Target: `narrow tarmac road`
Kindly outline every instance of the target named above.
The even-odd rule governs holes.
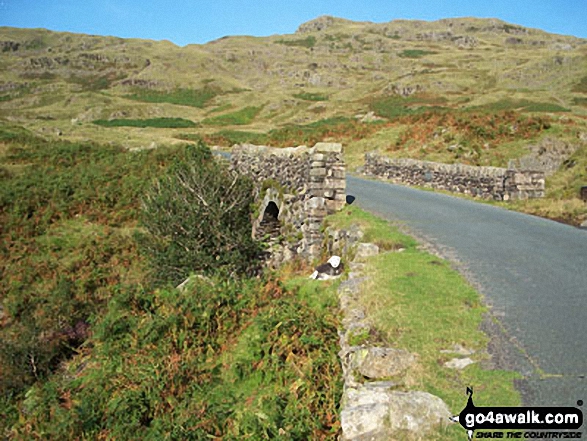
[[[518,384],[526,406],[576,406],[579,399],[585,402],[583,413],[587,413],[587,231],[551,221],[449,196],[386,183],[347,176],[347,194],[356,197],[355,203],[365,210],[405,226],[410,232],[435,246],[443,256],[451,260],[482,294],[502,327],[487,323],[487,330],[493,338],[492,351],[499,366],[518,370],[525,378]]]

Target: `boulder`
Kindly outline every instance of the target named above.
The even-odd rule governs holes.
[[[416,362],[416,356],[407,351],[393,348],[371,347],[354,351],[352,366],[364,377],[370,379],[383,379],[396,376],[404,372]]]
[[[360,243],[357,248],[355,256],[355,260],[358,260],[377,255],[379,254],[379,248],[376,244],[370,243]]]
[[[470,358],[466,357],[468,358],[455,358],[445,363],[444,366],[451,369],[461,370],[474,363],[476,362]]]
[[[474,351],[466,348],[459,344],[454,344],[452,348],[451,349],[441,350],[440,352],[444,354],[454,354],[464,356],[468,356],[474,354]]]
[[[341,413],[342,440],[382,440],[398,439],[398,432],[408,432],[421,437],[438,427],[448,424],[451,413],[447,406],[440,398],[425,392],[414,391],[408,392],[392,391],[390,382],[370,383],[357,389],[348,389],[345,393],[343,409]]]

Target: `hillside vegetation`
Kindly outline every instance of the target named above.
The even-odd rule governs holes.
[[[202,142],[224,148],[243,142],[287,146],[333,140],[343,143],[350,168],[361,167],[364,152],[377,149],[391,156],[483,165],[534,164],[546,158],[554,164],[544,200],[507,205],[574,224],[586,220],[587,210],[577,193],[587,182],[587,41],[486,19],[454,19],[435,22],[399,21],[377,24],[322,17],[302,25],[295,34],[262,38],[227,37],[202,45],[176,46],[172,43],[52,32],[47,30],[0,28],[0,437],[11,439],[335,439],[340,433],[338,406],[341,393],[335,284],[320,288],[302,276],[308,270],[297,262],[277,273],[260,273],[254,264],[262,246],[249,238],[250,182],[230,178],[224,166],[216,164]],[[419,383],[431,385],[437,362],[430,354]],[[451,398],[466,383],[446,378],[442,393]],[[226,199],[231,201],[230,217],[217,207]],[[202,273],[177,289],[193,270]],[[505,394],[515,401],[508,376]]]
[[[131,153],[121,147],[64,141],[46,141],[21,128],[2,124],[0,134],[0,439],[195,439],[333,439],[339,431],[337,408],[341,392],[335,292],[310,284],[307,279],[293,283],[282,275],[250,276],[261,246],[250,238],[251,183],[244,178],[235,179],[204,145],[181,145]],[[173,287],[195,272],[200,273],[180,290]]]
[[[166,41],[148,41],[0,27],[0,116],[46,137],[62,137],[75,141],[113,142],[134,150],[200,139],[227,148],[242,142],[288,146],[331,140],[344,142],[349,163],[354,167],[362,165],[364,151],[381,150],[393,156],[482,165],[503,166],[554,144],[543,139],[561,140],[571,147],[563,157],[568,168],[552,176],[546,201],[521,205],[517,208],[578,224],[587,216],[578,199],[579,186],[585,185],[585,172],[579,168],[586,161],[587,118],[587,41],[569,36],[555,35],[493,19],[450,19],[431,22],[398,20],[387,23],[356,22],[325,16],[301,25],[295,34],[267,37],[226,37],[201,45],[176,46]]]

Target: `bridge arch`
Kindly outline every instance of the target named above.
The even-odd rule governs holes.
[[[242,145],[233,147],[231,166],[234,171],[250,176],[256,184],[256,209],[253,218],[253,237],[260,238],[268,234],[273,241],[270,253],[275,263],[288,260],[295,255],[312,260],[320,255],[323,238],[321,225],[325,216],[342,208],[346,203],[345,167],[342,149],[342,145],[333,143],[318,143],[312,148],[305,147],[289,148],[273,148],[262,146]]]
[[[268,188],[264,197],[259,206],[258,214],[256,218],[253,222],[253,237],[260,239],[264,238],[274,242],[282,235],[283,217],[281,214],[284,203],[276,189]]]

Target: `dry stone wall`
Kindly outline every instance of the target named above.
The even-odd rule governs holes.
[[[343,158],[342,145],[334,143],[318,143],[312,149],[304,146],[293,148],[273,148],[246,144],[233,147],[231,168],[239,173],[250,176],[257,184],[259,210],[254,220],[253,233],[255,234],[264,217],[268,206],[272,203],[278,206],[279,212],[280,232],[283,239],[279,245],[272,248],[272,263],[277,264],[297,254],[310,260],[319,256],[323,239],[321,228],[324,217],[342,208],[346,202],[345,164]]]
[[[462,193],[486,199],[503,200],[513,200],[544,197],[545,189],[545,174],[541,171],[509,169],[493,167],[477,167],[459,164],[445,164],[409,159],[393,159],[382,156],[377,153],[367,153],[365,159],[364,174],[385,178],[394,182]]]

